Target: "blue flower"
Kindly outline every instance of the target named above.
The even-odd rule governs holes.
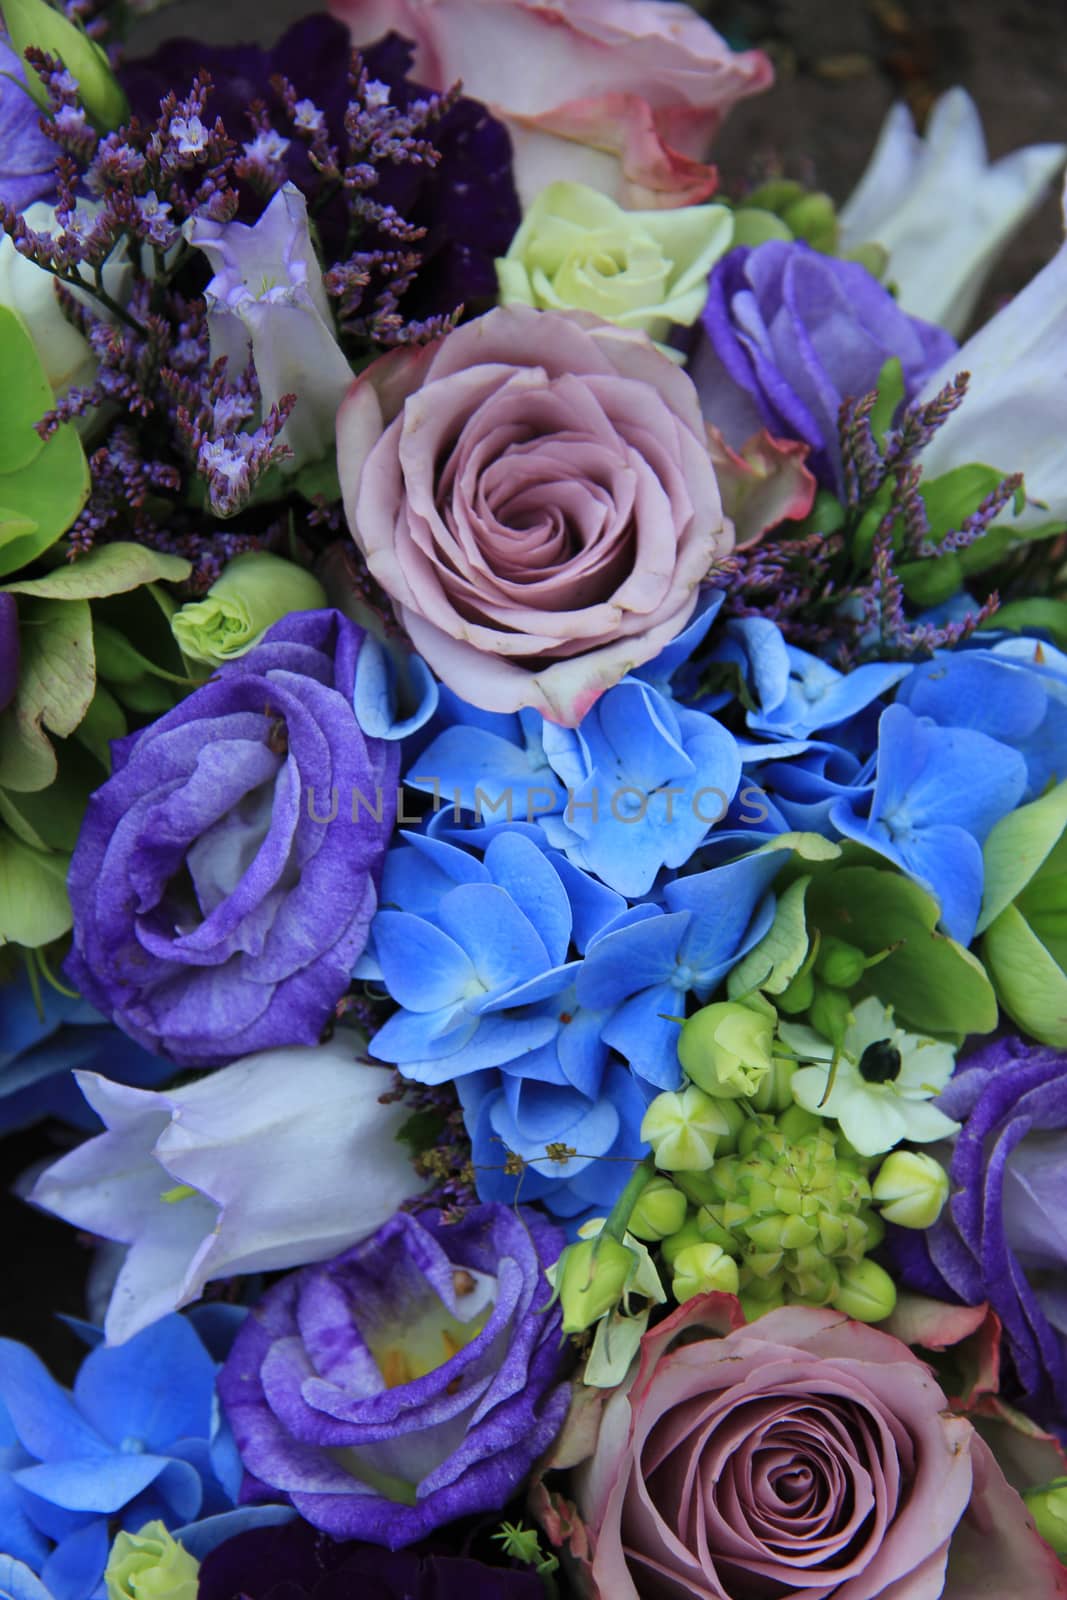
[[[857,757],[848,750],[830,743],[816,742],[789,759],[774,759],[774,747],[767,750],[772,759],[756,767],[750,781],[760,789],[765,804],[772,803],[781,822],[780,831],[794,830],[819,833],[832,838],[838,835],[832,820],[833,808],[839,800],[858,802],[871,794],[872,786],[863,780],[863,770]]]
[[[703,712],[688,710],[647,682],[629,677],[602,695],[577,729],[562,728],[529,711],[510,717],[465,719],[442,732],[420,758],[409,782],[444,799],[450,791],[461,809],[502,823],[522,820],[539,825],[549,844],[618,892],[633,898],[649,892],[660,869],[682,867],[726,810],[739,784],[741,764],[735,740],[723,726]]]
[[[674,880],[662,891],[666,909],[654,904],[638,907],[622,925],[607,929],[590,946],[576,978],[577,996],[583,1005],[613,1013],[602,1029],[602,1039],[626,1058],[635,1074],[657,1089],[675,1089],[682,1079],[677,1058],[678,1018],[684,1016],[687,995],[692,994],[703,1004],[746,952],[765,934],[774,916],[774,900],[768,891],[785,858],[777,852],[754,854],[704,872]]]
[[[1067,656],[1049,644],[1024,638],[1003,639],[991,649],[940,651],[934,659],[913,668],[898,690],[898,702],[907,706],[918,716],[928,717],[940,725],[977,730],[1020,752],[1026,759],[1028,778],[1023,800],[1034,799],[1048,787],[1067,776]]]
[[[791,740],[805,738],[820,730],[841,727],[864,712],[905,677],[911,669],[906,663],[873,662],[857,667],[847,674],[838,671],[823,660],[793,646],[786,645],[789,674],[780,697],[772,703],[763,700],[760,711],[749,713],[747,720],[751,729]]]
[[[232,1509],[240,1476],[230,1439],[220,1431],[214,1402],[216,1364],[191,1322],[174,1314],[161,1320],[119,1348],[97,1345],[83,1361],[72,1392],[59,1386],[33,1352],[15,1341],[0,1340],[0,1512],[8,1551],[35,1569],[56,1600],[88,1600],[100,1583],[113,1532],[122,1527],[134,1531],[158,1517],[170,1530]]]
[[[889,859],[934,894],[941,905],[941,925],[952,938],[969,945],[975,931],[984,881],[981,844],[996,821],[1019,804],[1027,786],[1026,766],[1021,754],[983,733],[956,727],[944,728],[898,704],[888,707],[880,719],[875,788],[869,803],[842,798],[832,807],[831,821],[845,837],[858,841]]]
[[[479,1197],[510,1204],[538,1200],[554,1215],[578,1224],[594,1211],[602,1215],[611,1206],[649,1146],[640,1137],[640,1127],[652,1093],[616,1061],[607,1065],[595,1096],[584,1095],[576,1089],[495,1073],[476,1074],[461,1080],[458,1088],[471,1141]],[[504,1172],[505,1151],[513,1151],[528,1164],[518,1177]],[[545,1148],[555,1143],[568,1148],[574,1155],[547,1157]]]
[[[56,1116],[81,1128],[96,1130],[101,1126],[86,1104],[74,1080],[73,1069],[96,1071],[114,1081],[142,1088],[157,1087],[175,1074],[174,1063],[153,1055],[117,1029],[86,1002],[53,989],[42,990],[39,1004],[25,973],[13,982],[0,986],[0,1134],[20,1129],[45,1116]]]
[[[563,876],[558,865],[518,829],[494,829],[482,860],[444,841],[411,835],[413,856],[391,851],[383,881],[382,904],[402,907],[378,911],[372,930],[373,955],[382,983],[401,1009],[375,1034],[370,1051],[379,1059],[393,1063],[415,1080],[436,1085],[489,1067],[565,1082],[552,1045],[560,1028],[558,996],[572,984],[576,963],[569,956],[572,940],[612,917],[626,909],[623,901],[572,868]],[[415,896],[420,909],[403,909]]]

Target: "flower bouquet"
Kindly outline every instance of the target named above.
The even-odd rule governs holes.
[[[0,0],[0,1131],[27,1139],[20,1199],[78,1229],[87,1272],[78,1362],[56,1376],[27,1343],[0,1338],[0,1594],[11,1600],[455,1600],[459,1596],[612,1600],[1053,1600],[1067,1588],[1067,722],[1067,252],[974,329],[989,269],[1064,165],[1064,146],[1030,147],[990,166],[976,109],[961,90],[940,100],[922,136],[899,107],[845,205],[781,171],[717,173],[709,147],[733,104],[771,86],[771,64],[670,0],[336,0],[277,41],[138,49],[136,0]]]

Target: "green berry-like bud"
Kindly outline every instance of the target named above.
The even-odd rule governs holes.
[[[735,210],[732,246],[742,245],[756,247],[771,240],[792,242],[794,237],[791,228],[779,217],[769,210],[754,206],[746,205]]]
[[[723,1116],[716,1101],[695,1086],[689,1085],[682,1091],[661,1093],[648,1105],[640,1130],[640,1137],[652,1146],[657,1166],[666,1171],[705,1171],[712,1165],[718,1140],[730,1131],[730,1125]]]
[[[688,1246],[676,1255],[673,1267],[672,1292],[679,1305],[699,1294],[717,1291],[736,1294],[739,1287],[739,1274],[736,1262],[714,1243],[702,1243]]]
[[[688,1077],[708,1094],[725,1099],[751,1098],[771,1068],[775,1026],[775,1014],[757,1010],[739,1002],[726,1001],[705,1006],[684,1023],[678,1043],[679,1060]]]
[[[606,1232],[580,1241],[565,1248],[556,1268],[556,1285],[563,1313],[563,1331],[567,1334],[580,1333],[608,1313],[619,1303],[636,1269],[637,1257],[632,1249]]]
[[[816,975],[830,986],[842,989],[851,989],[861,980],[866,967],[866,956],[862,950],[833,935],[827,935],[822,939],[814,968]]]
[[[313,575],[290,561],[269,553],[256,551],[240,555],[231,560],[203,598],[183,605],[170,621],[174,638],[187,658],[217,667],[248,652],[273,624],[292,611],[320,609],[327,604],[325,591]]]
[[[782,993],[775,997],[775,1003],[778,1009],[788,1015],[798,1015],[807,1011],[814,999],[815,987],[813,974],[810,969],[804,969],[793,978]]]
[[[677,1233],[663,1240],[660,1247],[661,1256],[667,1268],[672,1271],[678,1255],[689,1246],[701,1244],[704,1240],[695,1215],[689,1217]]]
[[[870,1259],[857,1260],[840,1266],[837,1288],[833,1298],[834,1307],[853,1319],[867,1323],[881,1322],[893,1312],[897,1297],[896,1287],[886,1271]]]
[[[839,228],[833,201],[826,193],[817,192],[807,194],[787,205],[782,212],[782,219],[797,238],[806,240],[815,249],[828,254],[833,253],[838,242]]]
[[[628,1228],[635,1237],[647,1242],[659,1241],[676,1233],[684,1224],[687,1212],[687,1196],[666,1177],[659,1175],[651,1178],[642,1191],[631,1213]]]
[[[770,1070],[759,1084],[750,1102],[758,1111],[783,1112],[793,1104],[791,1082],[797,1069],[797,1063],[780,1056],[773,1056]]]
[[[789,1106],[777,1119],[776,1126],[787,1139],[799,1140],[807,1136],[826,1131],[826,1123],[824,1119],[794,1103]]]
[[[1067,1477],[1060,1477],[1044,1485],[1036,1486],[1024,1491],[1022,1497],[1034,1521],[1038,1533],[1052,1548],[1061,1559],[1067,1558]]]
[[[939,1217],[949,1194],[949,1178],[943,1167],[931,1156],[914,1150],[896,1149],[886,1157],[874,1181],[872,1195],[885,1220],[906,1228],[921,1229],[929,1228]]]
[[[136,1535],[121,1530],[114,1540],[104,1574],[108,1600],[198,1600],[199,1562],[174,1539],[160,1520],[147,1523]]]
[[[850,997],[841,989],[818,983],[809,1011],[809,1020],[812,1028],[836,1047],[840,1047],[845,1035],[852,1010]]]

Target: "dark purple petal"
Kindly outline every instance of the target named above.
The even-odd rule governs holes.
[[[20,649],[17,608],[15,596],[0,592],[0,711],[4,710],[14,698],[18,684]]]
[[[0,35],[0,200],[21,212],[35,201],[53,198],[55,187],[55,168],[57,148],[41,129],[39,109],[24,86],[25,75],[21,62],[4,37]]]

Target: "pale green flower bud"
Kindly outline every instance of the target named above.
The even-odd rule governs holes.
[[[813,973],[809,967],[797,973],[782,993],[775,996],[776,1008],[790,1016],[806,1013],[814,998],[815,988]]]
[[[672,1291],[676,1300],[680,1304],[700,1294],[718,1291],[737,1294],[739,1286],[739,1274],[736,1262],[714,1243],[691,1244],[679,1252],[675,1258],[673,1268]]]
[[[772,1053],[776,1020],[773,1012],[757,1010],[739,1002],[726,1001],[706,1006],[689,1018],[682,1028],[678,1045],[679,1060],[688,1077],[708,1094],[727,1099],[751,1098],[772,1068]]]
[[[842,1045],[852,1012],[852,1003],[848,994],[843,989],[821,984],[816,985],[815,993],[808,1014],[811,1027],[836,1047]]]
[[[868,1323],[875,1323],[888,1317],[895,1307],[897,1295],[896,1287],[886,1271],[870,1259],[840,1264],[838,1274],[838,1283],[832,1302],[835,1308],[853,1319]]]
[[[759,1084],[750,1102],[758,1111],[783,1112],[793,1104],[791,1081],[797,1069],[797,1062],[778,1056],[774,1056],[769,1071]]]
[[[633,1236],[645,1241],[658,1241],[676,1233],[683,1226],[687,1211],[687,1197],[665,1176],[656,1176],[650,1180],[641,1193],[630,1216],[628,1227]]]
[[[580,183],[559,181],[542,190],[528,210],[505,257],[496,262],[502,304],[519,303],[550,310],[580,309],[625,327],[642,330],[655,340],[666,340],[672,324],[691,325],[703,309],[711,267],[731,245],[734,219],[728,207],[711,205],[642,212],[622,210],[611,198]]]
[[[691,1084],[681,1091],[660,1093],[648,1106],[640,1130],[640,1137],[652,1146],[657,1166],[666,1171],[704,1171],[712,1165],[718,1139],[730,1132],[730,1124],[722,1114],[716,1101]]]
[[[127,99],[112,71],[105,51],[80,28],[44,0],[0,0],[0,8],[12,48],[22,61],[28,47],[34,46],[59,59],[77,81],[82,104],[97,127],[106,130],[118,127],[130,115]],[[47,110],[49,98],[37,73],[26,67],[27,88],[37,104]]]
[[[272,625],[291,612],[322,609],[328,601],[324,589],[311,573],[291,562],[266,552],[249,552],[232,559],[203,599],[185,604],[175,613],[171,624],[174,637],[186,657],[217,667],[250,651]]]
[[[636,1270],[637,1256],[628,1246],[605,1232],[592,1238],[579,1240],[565,1249],[556,1267],[555,1282],[563,1312],[563,1330],[567,1335],[582,1332],[612,1310],[621,1300]]]
[[[862,950],[833,935],[823,936],[815,963],[815,973],[826,983],[836,988],[849,989],[859,982],[866,968],[866,955]]]
[[[1024,1491],[1022,1497],[1034,1521],[1038,1533],[1052,1548],[1061,1559],[1067,1558],[1067,1477],[1060,1477],[1044,1485],[1036,1486]]]
[[[689,1217],[680,1229],[673,1235],[663,1240],[660,1249],[660,1253],[667,1268],[672,1271],[676,1260],[683,1250],[692,1245],[705,1243],[696,1216]]]
[[[112,1546],[104,1576],[109,1600],[197,1600],[199,1562],[174,1539],[160,1520],[147,1523],[138,1533],[119,1532]]]
[[[910,1149],[895,1149],[886,1157],[874,1181],[872,1195],[885,1220],[906,1228],[928,1229],[939,1217],[949,1194],[949,1178],[943,1167],[932,1156]]]

